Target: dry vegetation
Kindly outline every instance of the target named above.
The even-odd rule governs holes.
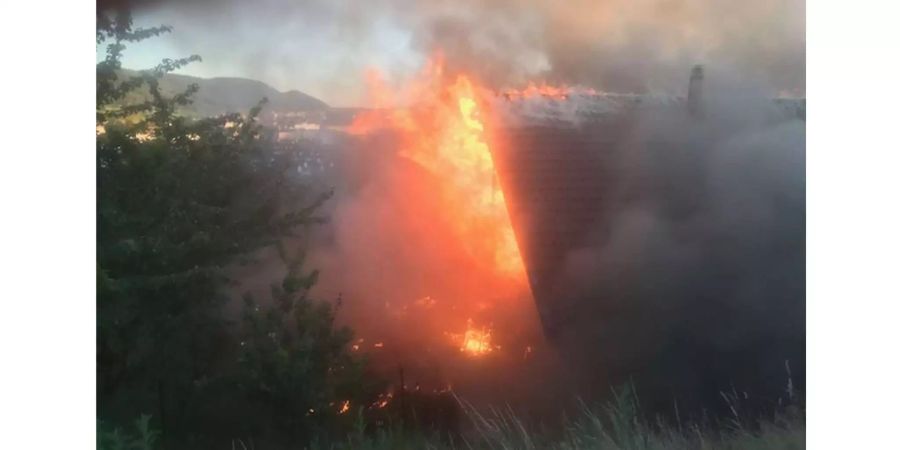
[[[511,409],[478,410],[465,401],[461,401],[470,425],[468,431],[457,437],[433,435],[393,428],[383,429],[373,435],[365,433],[365,424],[360,419],[356,431],[343,442],[311,446],[311,450],[364,449],[368,450],[397,449],[428,449],[441,450],[464,449],[517,450],[545,449],[574,450],[588,449],[599,450],[713,449],[805,449],[805,419],[802,407],[796,404],[786,405],[767,417],[750,418],[742,415],[737,398],[730,394],[722,393],[723,400],[728,406],[732,416],[714,421],[706,420],[673,423],[658,417],[653,421],[643,417],[632,389],[627,387],[613,392],[612,400],[597,408],[584,405],[575,417],[568,419],[561,430],[552,430],[536,424],[525,424]],[[242,448],[247,444],[236,442],[237,448]]]

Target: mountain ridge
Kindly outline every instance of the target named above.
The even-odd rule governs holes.
[[[196,83],[200,89],[193,96],[193,103],[179,109],[182,114],[193,116],[214,116],[227,113],[245,113],[264,97],[269,100],[265,107],[265,111],[278,113],[324,111],[330,108],[328,104],[312,96],[295,89],[283,92],[278,90],[262,81],[238,77],[219,77],[205,78],[187,75],[168,73],[160,79],[160,88],[164,96],[171,96],[182,92],[191,84]],[[124,100],[128,103],[145,100],[150,97],[146,87],[132,93]],[[140,71],[122,68],[119,72],[121,78],[138,75]]]

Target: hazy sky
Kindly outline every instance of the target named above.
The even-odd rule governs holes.
[[[124,58],[124,66],[131,68],[151,67],[164,57],[175,57],[199,54],[204,60],[178,71],[187,74],[205,77],[222,76],[246,77],[261,80],[281,90],[298,89],[338,106],[359,104],[364,98],[364,70],[369,67],[411,71],[420,66],[424,57],[410,48],[411,33],[394,24],[385,15],[371,14],[363,29],[349,27],[342,21],[328,20],[312,9],[297,5],[290,6],[290,13],[283,16],[272,10],[266,10],[265,4],[276,5],[283,2],[263,1],[259,9],[225,2],[213,2],[218,9],[211,13],[183,5],[165,5],[135,14],[135,23],[140,26],[166,24],[175,27],[172,33],[134,45]]]
[[[611,91],[670,91],[683,88],[690,66],[696,63],[749,78],[775,92],[786,91],[802,95],[805,90],[805,6],[803,0],[576,0],[561,2],[534,0],[367,0],[260,0],[249,3],[235,0],[147,1],[135,11],[135,22],[141,26],[165,24],[175,27],[171,34],[135,45],[125,55],[126,68],[152,67],[160,58],[199,54],[203,59],[180,72],[200,76],[237,76],[261,80],[281,90],[298,89],[337,106],[365,104],[364,71],[376,67],[393,81],[415,72],[433,52],[442,51],[451,70],[465,70],[492,87],[516,86],[532,80],[580,84]]]

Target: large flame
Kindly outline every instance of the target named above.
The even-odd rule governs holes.
[[[439,268],[447,274],[441,279],[428,278],[430,285],[416,285],[429,290],[428,294],[408,303],[399,299],[394,307],[387,299],[384,304],[391,318],[399,321],[394,337],[384,356],[405,354],[406,360],[428,356],[430,343],[441,342],[446,351],[457,351],[467,357],[479,358],[501,352],[500,342],[514,342],[524,323],[515,322],[526,316],[520,312],[533,306],[529,303],[517,303],[530,297],[524,264],[507,210],[506,201],[498,179],[488,137],[496,112],[488,109],[496,103],[496,94],[479,86],[477,80],[464,74],[447,74],[439,58],[430,61],[416,78],[392,89],[376,71],[367,72],[367,79],[375,108],[357,115],[349,129],[351,134],[364,135],[386,130],[396,140],[395,153],[428,176],[398,177],[402,194],[396,210],[404,222],[433,221],[424,242],[420,234],[409,235],[411,241],[420,243],[423,265],[440,260]],[[410,284],[421,283],[424,278],[413,274]],[[499,329],[494,330],[493,323],[501,324]]]
[[[485,135],[486,115],[482,110],[484,103],[480,97],[485,90],[477,88],[470,77],[463,75],[452,77],[445,76],[441,60],[437,58],[429,63],[418,78],[398,90],[390,90],[377,72],[370,71],[367,76],[375,104],[382,107],[357,116],[349,129],[351,133],[361,134],[385,127],[401,133],[403,143],[400,154],[414,161],[441,179],[442,192],[436,192],[434,200],[450,210],[457,217],[456,228],[458,243],[478,260],[491,262],[490,267],[499,274],[522,282],[525,278],[524,266],[509,219],[503,193],[499,186],[491,153]],[[411,99],[414,103],[411,107],[397,108],[396,103]]]

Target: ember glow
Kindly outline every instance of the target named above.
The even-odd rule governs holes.
[[[370,409],[374,408],[375,409],[383,409],[389,404],[393,397],[393,392],[387,392],[379,395],[375,402],[370,405]]]
[[[472,356],[480,356],[489,353],[493,350],[491,343],[491,329],[488,327],[475,327],[471,319],[467,323],[467,329],[463,337],[460,351]]]

